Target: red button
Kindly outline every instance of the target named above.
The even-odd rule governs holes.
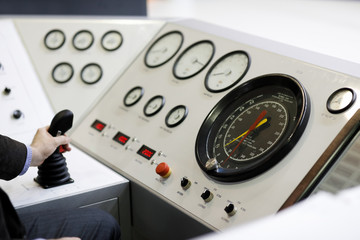
[[[159,164],[156,168],[156,173],[165,178],[169,177],[171,173],[171,170],[167,163],[163,162]]]

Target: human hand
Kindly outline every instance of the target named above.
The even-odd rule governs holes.
[[[49,126],[38,129],[37,131],[30,146],[32,149],[32,155],[31,166],[38,166],[42,164],[46,158],[48,158],[56,149],[58,147],[63,144],[63,149],[66,151],[70,151],[71,149],[69,145],[70,141],[70,138],[65,135],[61,135],[56,137],[51,136],[48,131]]]

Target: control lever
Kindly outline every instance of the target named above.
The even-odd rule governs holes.
[[[40,185],[44,188],[49,188],[75,182],[71,179],[67,169],[66,158],[63,156],[60,145],[55,151],[55,152],[46,159],[43,164],[38,167],[38,176],[34,180]],[[62,135],[72,127],[73,119],[73,113],[69,110],[62,110],[55,115],[51,122],[48,132],[54,137],[60,135]]]

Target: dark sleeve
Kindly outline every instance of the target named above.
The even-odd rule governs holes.
[[[5,136],[0,135],[0,179],[10,180],[18,176],[22,170],[26,161],[27,151],[26,145],[22,143]]]

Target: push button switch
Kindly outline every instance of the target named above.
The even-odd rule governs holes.
[[[162,177],[164,178],[168,178],[171,174],[171,169],[167,163],[163,162],[159,164],[156,168],[156,173]]]

